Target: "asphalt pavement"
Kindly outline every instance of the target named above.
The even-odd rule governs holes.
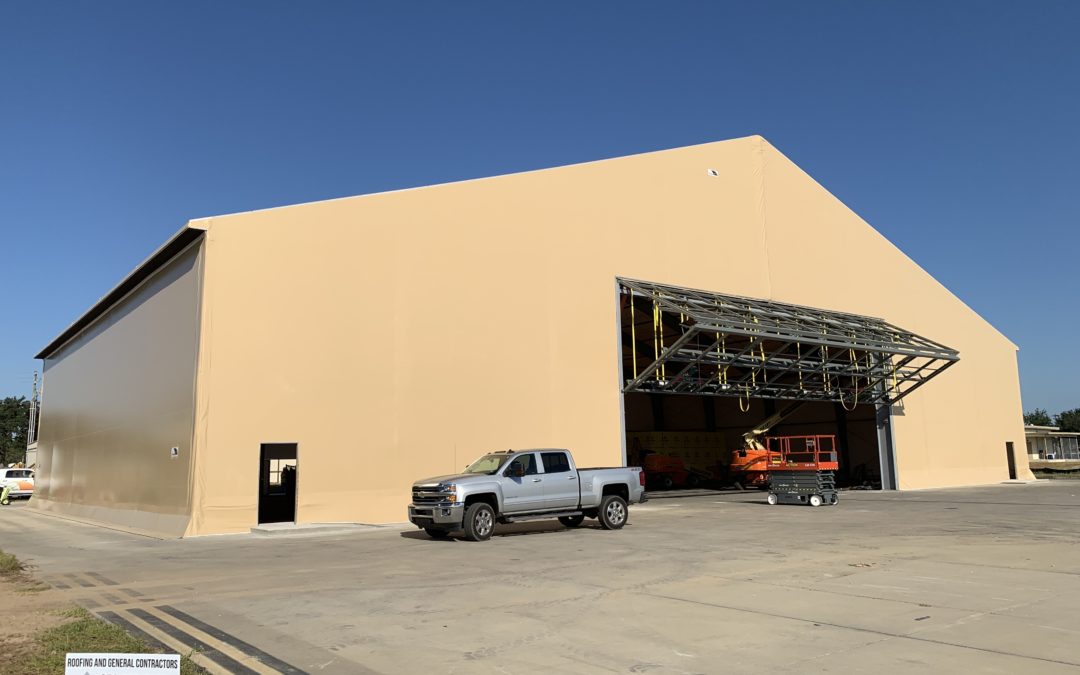
[[[0,547],[35,565],[35,573],[58,593],[171,649],[199,652],[198,660],[217,672],[284,673],[805,673],[1023,673],[1080,672],[1080,481],[1042,481],[1037,484],[893,493],[844,492],[838,507],[767,506],[762,493],[702,492],[632,507],[629,525],[619,532],[602,531],[591,520],[575,531],[549,521],[502,526],[490,542],[437,541],[404,526],[275,535],[228,535],[164,541],[42,515],[19,505],[0,509]]]

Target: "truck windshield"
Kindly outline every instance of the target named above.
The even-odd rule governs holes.
[[[508,457],[506,454],[489,454],[480,458],[466,468],[464,473],[480,473],[492,475],[496,473],[501,465]]]

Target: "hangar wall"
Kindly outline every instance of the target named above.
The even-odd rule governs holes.
[[[197,221],[206,232],[206,282],[199,363],[194,508],[188,534],[245,531],[255,523],[259,445],[271,442],[297,442],[299,449],[297,522],[391,522],[404,520],[412,479],[454,472],[482,452],[510,447],[569,446],[582,465],[612,465],[623,457],[616,276],[879,316],[960,350],[961,362],[908,399],[894,427],[902,488],[984,483],[1007,478],[1004,443],[1024,439],[1014,346],[759,136],[741,139],[542,171],[232,215]],[[1023,453],[1017,454],[1021,476],[1030,476]]]
[[[1024,437],[1016,352],[1018,348],[831,194],[770,145],[761,143],[767,212],[764,216],[769,245],[772,299],[875,316],[959,350],[961,360],[948,371],[902,400],[893,410],[899,489],[910,489],[991,483],[1008,479],[1005,441],[1012,441],[1020,449]],[[1022,451],[1016,453],[1019,476],[1033,479]]]
[[[182,536],[189,522],[195,375],[202,258],[200,243],[190,246],[44,362],[45,392],[38,452],[37,489],[30,506],[48,512],[160,536]],[[171,447],[179,448],[178,458],[171,458]]]

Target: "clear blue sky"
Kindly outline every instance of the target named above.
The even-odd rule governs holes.
[[[34,354],[189,218],[558,165],[756,134],[767,138],[1019,345],[1025,409],[1080,407],[1080,268],[1080,2],[407,2],[4,2],[0,7],[0,264],[6,288],[0,340],[0,395],[29,394]]]

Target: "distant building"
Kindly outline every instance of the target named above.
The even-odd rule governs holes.
[[[1033,425],[1027,424],[1025,428],[1026,441],[1029,458],[1035,460],[1080,460],[1080,433],[1074,432],[1061,432],[1058,427]]]

